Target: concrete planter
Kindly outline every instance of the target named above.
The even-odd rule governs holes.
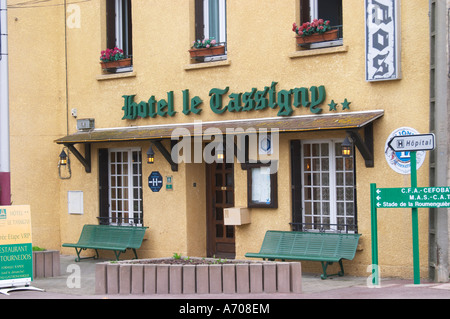
[[[222,294],[228,294],[241,293],[245,294],[268,293],[301,293],[302,288],[301,273],[301,264],[297,262],[257,262],[241,261],[241,263],[189,265],[149,264],[142,260],[142,264],[135,261],[107,262],[96,264],[95,283],[95,294]]]
[[[61,275],[60,270],[60,252],[55,250],[47,250],[45,251],[35,251],[31,254],[33,254],[33,278],[50,277],[55,277]]]

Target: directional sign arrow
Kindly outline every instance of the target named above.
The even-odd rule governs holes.
[[[402,136],[394,136],[388,143],[388,147],[389,147],[396,152],[401,152],[424,151],[429,151],[435,149],[435,135],[431,133],[426,134],[421,134]]]

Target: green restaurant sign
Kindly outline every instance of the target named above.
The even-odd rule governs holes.
[[[31,232],[31,217],[30,206],[0,206],[0,288],[24,286],[28,285],[33,279],[32,241]]]
[[[222,89],[214,88],[209,91],[209,104],[210,108],[214,113],[219,114],[226,112],[240,112],[259,111],[269,108],[278,110],[277,116],[291,116],[295,108],[306,107],[312,114],[318,114],[322,112],[321,104],[325,102],[326,94],[325,86],[313,86],[309,88],[303,87],[286,90],[277,91],[277,82],[272,82],[271,86],[267,86],[260,90],[253,88],[249,91],[244,93],[231,93],[229,87]],[[152,95],[147,101],[135,102],[135,95],[123,95],[124,103],[122,108],[123,112],[122,120],[134,120],[138,118],[154,118],[158,116],[163,117],[167,116],[172,117],[176,114],[174,92],[171,91],[167,93],[167,99],[157,99]],[[182,91],[182,112],[184,115],[195,114],[201,114],[203,101],[199,96],[191,97],[188,89]],[[337,111],[338,104],[332,100],[329,106],[331,111]],[[342,104],[343,110],[349,109],[350,102],[346,99]]]

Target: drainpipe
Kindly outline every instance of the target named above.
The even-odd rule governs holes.
[[[10,166],[10,147],[9,124],[9,100],[8,63],[7,12],[7,0],[0,0],[0,70],[0,205],[11,205]]]

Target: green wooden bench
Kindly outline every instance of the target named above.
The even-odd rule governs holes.
[[[141,246],[145,232],[148,227],[121,226],[103,225],[84,225],[79,239],[77,243],[64,243],[61,247],[71,247],[75,248],[77,255],[76,261],[83,259],[93,258],[95,259],[99,258],[98,249],[107,250],[113,250],[118,261],[121,253],[126,251],[126,249],[132,249],[137,260],[138,257],[136,251]],[[97,255],[90,257],[80,257],[81,250],[94,249]]]
[[[323,273],[320,278],[325,279],[329,276],[326,271],[328,266],[335,262],[339,263],[341,270],[336,275],[343,276],[344,274],[342,259],[352,260],[354,258],[360,235],[361,234],[333,233],[303,232],[279,231],[267,231],[259,253],[246,253],[244,257],[253,258],[259,258],[271,260],[279,259],[283,260],[297,260],[320,261],[322,264]]]

